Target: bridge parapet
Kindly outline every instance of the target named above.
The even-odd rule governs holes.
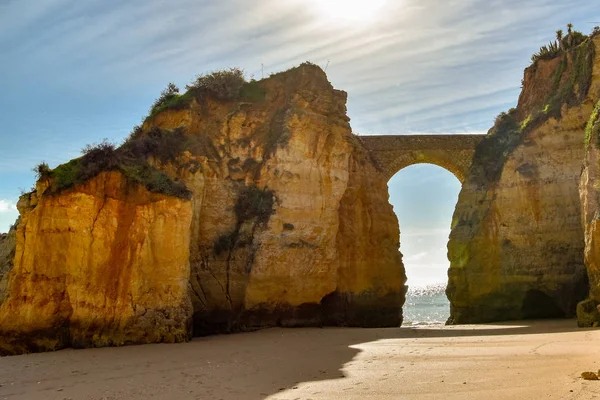
[[[385,135],[359,136],[360,140],[376,162],[388,180],[401,169],[417,163],[430,163],[446,169],[454,174],[462,184],[472,162],[473,155],[477,146],[486,135],[480,134],[475,135],[451,134],[449,135]]]

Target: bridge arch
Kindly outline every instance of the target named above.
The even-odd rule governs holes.
[[[388,180],[402,169],[413,164],[426,163],[437,165],[449,171],[456,176],[459,181],[463,183],[470,167],[475,149],[486,135],[465,135],[453,134],[451,135],[392,135],[360,136],[361,141]]]
[[[404,154],[391,161],[388,166],[390,176],[387,176],[388,180],[396,174],[396,173],[409,166],[417,164],[432,164],[440,167],[452,173],[462,184],[464,181],[468,168],[455,162],[445,151],[412,151]]]

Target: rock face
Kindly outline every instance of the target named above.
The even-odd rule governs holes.
[[[190,202],[152,193],[139,186],[132,186],[117,172],[105,172],[81,186],[57,196],[44,195],[43,185],[38,184],[38,192],[22,198],[18,205],[21,217],[16,234],[17,239],[14,266],[9,274],[5,300],[0,307],[0,354],[52,350],[68,346],[83,347],[186,340],[189,336],[192,311],[188,292],[189,260],[189,230],[192,213]]]
[[[12,269],[14,265],[14,260],[16,244],[16,229],[19,223],[19,219],[13,226],[12,226],[7,234],[0,234],[0,305],[2,304],[6,296],[6,291],[8,283],[8,274]]]
[[[74,346],[95,346],[186,340],[189,334],[200,335],[273,326],[315,326],[323,324],[357,326],[400,326],[406,281],[400,253],[398,222],[388,201],[387,182],[351,131],[345,109],[346,93],[333,89],[321,69],[307,64],[264,80],[245,84],[239,97],[230,99],[189,92],[181,98],[186,100],[152,114],[123,148],[129,150],[124,159],[140,149],[147,150],[154,140],[178,139],[184,146],[171,157],[147,156],[145,161],[191,191],[191,200],[155,193],[164,189],[163,181],[142,186],[134,182],[152,174],[128,162],[124,167],[108,163],[107,171],[63,191],[50,190],[65,174],[56,170],[38,183],[38,190],[20,202],[22,220],[17,231],[15,266],[8,275],[8,296],[0,308],[0,348],[6,354]]]
[[[451,303],[450,323],[466,323],[529,318],[574,316],[576,303],[587,295],[587,276],[584,264],[584,238],[581,222],[582,217],[578,186],[584,152],[585,127],[599,94],[600,75],[600,38],[596,38],[553,60],[540,60],[525,71],[523,90],[516,109],[499,117],[495,126],[477,149],[469,175],[462,188],[454,215],[448,250],[451,263],[447,293]]]
[[[325,75],[317,66],[304,65],[260,82],[261,100],[241,103],[206,101],[199,104],[196,100],[184,111],[167,111],[146,122],[143,130],[184,128],[193,140],[207,140],[209,150],[190,150],[171,173],[181,179],[193,193],[194,218],[191,242],[191,284],[194,307],[194,333],[203,334],[276,325],[299,326],[330,324],[358,326],[398,326],[401,321],[405,277],[398,249],[398,222],[388,201],[386,180],[373,166],[359,142],[351,133],[345,108],[346,94],[332,88]]]
[[[600,161],[599,155],[600,141],[600,100],[591,114],[586,127],[586,154],[583,171],[581,175],[580,190],[582,209],[582,217],[585,236],[585,262],[588,273],[590,289],[588,299],[578,304],[577,311],[578,324],[583,327],[596,326],[600,325],[600,313],[597,307],[600,303],[600,215],[599,211]],[[596,85],[593,89],[597,94],[597,98],[600,98],[600,71],[595,71]]]

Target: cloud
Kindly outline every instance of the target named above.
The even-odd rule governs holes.
[[[450,231],[450,227],[446,228],[424,229],[420,228],[406,229],[409,233],[401,233],[401,237],[419,237],[442,236],[447,236]]]
[[[0,119],[4,122],[0,134],[0,173],[20,178],[0,179],[0,191],[5,198],[16,186],[28,187],[32,180],[31,167],[43,159],[53,166],[76,156],[84,145],[104,138],[123,139],[169,80],[182,86],[199,73],[237,65],[256,78],[276,72],[308,60],[327,68],[328,77],[336,88],[348,91],[348,111],[354,132],[361,134],[479,133],[488,131],[498,113],[516,105],[521,77],[532,53],[553,38],[555,30],[571,20],[579,30],[591,31],[589,15],[600,15],[600,2],[587,0],[556,1],[552,0],[465,0],[445,2],[438,0],[389,0],[375,24],[337,25],[328,18],[319,18],[304,0],[233,0],[218,2],[211,0],[132,0],[126,3],[115,0],[0,0],[0,86],[7,89],[0,93]],[[447,170],[414,166],[390,180],[390,193],[400,220],[402,251],[414,251],[407,261],[444,261],[450,221],[459,185]],[[15,203],[9,200],[0,200],[0,232],[17,214]],[[418,197],[416,188],[425,186],[431,189]]]
[[[421,260],[428,256],[428,252],[419,252],[421,253],[414,254],[407,257],[404,257],[403,260],[405,263],[408,262],[413,262]]]
[[[371,24],[339,25],[327,18],[319,18],[304,0],[269,0],[216,2],[211,0],[133,0],[128,2],[91,0],[0,0],[0,86],[7,88],[0,96],[0,118],[3,122],[0,151],[0,172],[24,172],[43,159],[53,166],[76,156],[84,145],[104,137],[119,139],[125,137],[166,83],[172,80],[182,86],[196,74],[237,65],[260,79],[264,65],[265,76],[308,60],[325,67],[334,87],[348,91],[348,111],[354,131],[360,134],[451,133],[487,132],[497,114],[516,104],[523,69],[534,51],[553,37],[555,30],[571,20],[579,30],[590,31],[589,15],[600,14],[600,3],[581,0],[558,2],[551,0],[467,0],[444,2],[437,0],[388,0],[377,21]]]
[[[15,212],[17,211],[16,205],[10,201],[8,200],[4,200],[0,199],[0,213]]]
[[[308,60],[325,67],[333,86],[348,92],[348,110],[354,132],[361,134],[479,133],[488,131],[498,113],[516,105],[523,69],[528,65],[530,55],[554,36],[555,30],[571,20],[579,30],[591,31],[589,15],[600,15],[600,1],[578,0],[559,2],[552,0],[465,0],[445,2],[438,0],[389,0],[376,24],[338,25],[315,14],[305,0],[233,0],[218,2],[211,0],[132,0],[126,3],[115,0],[0,0],[0,86],[7,88],[0,95],[1,142],[0,151],[0,171],[20,178],[0,180],[0,190],[7,194],[19,186],[28,187],[32,180],[31,167],[43,159],[53,166],[76,156],[85,143],[124,137],[169,80],[182,86],[199,73],[238,65],[256,78],[276,72]],[[460,184],[446,170],[414,166],[390,180],[390,193],[400,220],[402,252],[413,252],[404,261],[420,261],[419,269],[433,265],[443,270],[451,216]],[[17,213],[14,201],[0,199],[0,231],[15,220]],[[431,189],[416,197],[416,189],[425,185]]]

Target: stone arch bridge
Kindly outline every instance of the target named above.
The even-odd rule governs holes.
[[[383,172],[388,180],[401,169],[414,164],[427,163],[437,165],[451,172],[463,183],[472,161],[476,147],[486,135],[482,134],[448,134],[444,135],[385,135],[359,136],[360,140]]]

